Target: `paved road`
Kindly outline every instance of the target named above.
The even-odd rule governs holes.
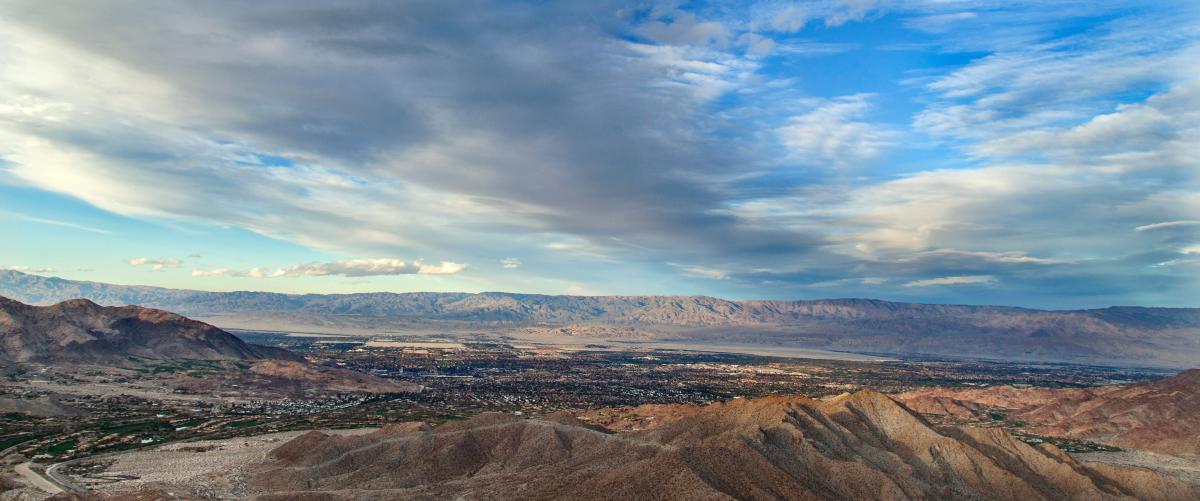
[[[133,451],[120,451],[118,452],[101,454],[93,456],[88,456],[84,457],[57,463],[47,468],[46,472],[46,476],[48,480],[58,485],[62,490],[74,492],[80,492],[87,491],[88,489],[73,483],[68,477],[60,472],[62,467],[86,460],[93,460]]]
[[[60,486],[37,473],[33,471],[29,468],[30,462],[18,464],[14,467],[14,471],[35,487],[51,494],[56,494],[65,491]]]

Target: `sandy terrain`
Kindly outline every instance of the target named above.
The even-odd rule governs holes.
[[[169,387],[151,384],[157,381],[156,379],[143,382],[111,383],[90,382],[86,383],[63,383],[46,381],[26,382],[6,385],[13,388],[22,388],[55,394],[99,397],[110,396],[131,396],[151,400],[176,401],[184,402],[189,401],[202,401],[213,400],[211,396],[203,395],[175,394]]]
[[[222,493],[241,491],[240,476],[228,472],[238,472],[250,464],[261,462],[272,449],[306,432],[302,430],[222,440],[174,443],[108,458],[114,462],[102,472],[84,477],[72,477],[76,483],[98,490],[119,492],[133,490],[152,485],[166,489],[186,492],[205,497],[218,496]],[[352,435],[374,432],[375,428],[324,431],[331,434]]]
[[[1180,457],[1156,453],[1143,450],[1129,449],[1116,452],[1093,452],[1072,454],[1073,458],[1082,463],[1096,463],[1147,468],[1169,475],[1183,481],[1196,485],[1200,485],[1200,457]]]

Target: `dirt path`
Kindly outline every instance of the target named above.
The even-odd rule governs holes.
[[[14,471],[33,486],[51,494],[55,494],[63,492],[61,488],[41,475],[33,471],[29,467],[29,462],[19,464],[14,467]]]

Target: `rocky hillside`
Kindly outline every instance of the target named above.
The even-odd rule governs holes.
[[[896,398],[920,413],[943,415],[960,420],[988,420],[990,414],[999,411],[1010,420],[1022,421],[1031,432],[1042,435],[1086,439],[1120,447],[1144,449],[1162,453],[1200,455],[1200,369],[1193,369],[1164,380],[1130,385],[1073,389],[1059,389],[996,387],[981,389],[933,388],[906,392]]]
[[[81,296],[106,305],[138,304],[216,320],[236,322],[238,315],[277,316],[288,320],[291,329],[297,321],[334,326],[339,318],[353,318],[357,325],[391,330],[399,323],[412,321],[461,322],[495,326],[573,326],[572,330],[605,339],[616,330],[618,336],[629,337],[626,327],[653,330],[657,335],[684,340],[751,343],[894,355],[917,355],[1159,366],[1185,368],[1200,358],[1200,309],[1120,307],[1073,311],[1046,311],[1007,307],[913,304],[864,299],[796,301],[733,301],[699,296],[554,296],[502,293],[386,293],[293,295],[258,292],[206,292],[71,281],[0,270],[0,294],[41,305]]]
[[[131,357],[158,359],[254,360],[275,358],[292,359],[297,358],[285,350],[251,345],[216,327],[165,311],[134,306],[104,307],[85,299],[70,300],[44,307],[32,306],[0,297],[0,361],[23,363],[56,363],[79,362],[114,364],[126,364]]]
[[[713,405],[659,427],[617,434],[567,416],[527,419],[488,413],[464,422],[452,422],[436,427],[387,427],[372,434],[347,436],[310,432],[275,448],[264,460],[237,473],[240,494],[258,499],[650,499],[673,500],[778,499],[817,500],[867,499],[1126,500],[1196,500],[1199,488],[1145,469],[1078,463],[1051,445],[1030,446],[997,429],[936,429],[883,394],[866,391],[821,402],[799,397],[774,397]],[[231,479],[213,479],[209,485],[232,485]],[[164,486],[179,495],[178,486]]]

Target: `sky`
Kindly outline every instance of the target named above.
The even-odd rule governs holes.
[[[714,2],[271,1],[239,2],[4,0],[0,13],[0,268],[72,279],[197,289],[329,293],[377,291],[505,291],[554,294],[672,294],[785,299],[863,297],[934,303],[1000,304],[1056,309],[1115,305],[1200,306],[1200,4],[1191,1],[1137,2],[904,1]]]

